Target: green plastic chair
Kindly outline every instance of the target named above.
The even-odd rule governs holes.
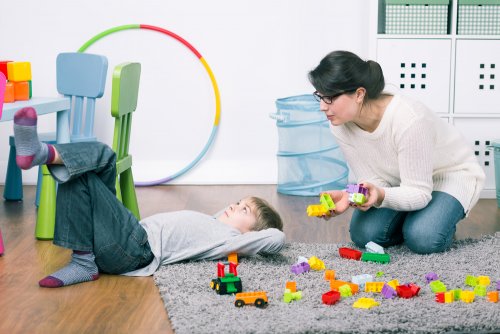
[[[128,62],[116,66],[113,73],[112,86],[111,113],[115,120],[113,143],[112,147],[117,156],[116,168],[117,172],[116,185],[116,196],[140,221],[140,216],[132,173],[132,157],[129,153],[129,142],[131,130],[132,118],[132,113],[136,110],[137,104],[139,86],[141,67],[141,63],[132,63]]]

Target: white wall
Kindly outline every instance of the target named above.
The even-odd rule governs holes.
[[[369,0],[344,1],[338,0],[221,0],[143,1],[121,0],[52,1],[21,0],[2,3],[0,14],[0,58],[32,62],[34,96],[52,96],[57,95],[55,81],[55,58],[59,52],[75,51],[94,35],[115,26],[140,23],[158,26],[176,33],[192,44],[203,56],[213,70],[220,89],[222,108],[218,135],[208,153],[199,164],[173,182],[185,184],[277,183],[276,151],[278,138],[275,123],[267,116],[275,110],[275,99],[283,97],[307,93],[313,90],[307,79],[307,74],[327,52],[337,49],[348,49],[366,58],[369,47]],[[146,30],[129,30],[105,37],[86,51],[106,55],[110,64],[105,96],[97,103],[96,133],[101,141],[111,144],[113,126],[109,111],[111,84],[110,77],[114,66],[125,61],[138,61],[143,65],[138,110],[134,117],[131,148],[134,159],[134,176],[137,181],[153,180],[173,174],[192,161],[205,145],[213,126],[215,107],[211,83],[201,63],[180,43],[164,35]],[[8,135],[12,133],[12,123],[0,123],[0,183],[5,175],[8,155]],[[42,131],[55,131],[55,116],[43,116],[39,122]],[[35,183],[35,173],[31,171],[23,173],[25,183]]]

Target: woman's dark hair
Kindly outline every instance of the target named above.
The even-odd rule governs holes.
[[[325,95],[334,95],[344,91],[350,93],[363,86],[366,90],[366,94],[369,99],[377,98],[381,93],[385,86],[385,82],[382,70],[380,66],[377,62],[369,60],[365,61],[352,52],[346,51],[333,51],[323,58],[317,67],[308,73],[309,79],[311,83],[317,91]]]

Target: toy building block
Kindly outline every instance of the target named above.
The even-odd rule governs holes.
[[[469,286],[474,287],[477,285],[478,285],[478,278],[474,276],[470,275],[467,275],[465,280],[465,284]]]
[[[384,275],[384,272],[380,271],[379,270],[376,274],[376,277],[380,277]]]
[[[354,193],[356,194],[349,194],[349,201],[358,205],[363,205],[365,202],[366,204],[367,199],[363,194],[359,193]]]
[[[336,291],[331,291],[324,293],[322,296],[322,300],[323,304],[330,305],[332,305],[336,303],[341,297],[340,292]]]
[[[21,81],[19,82],[13,82],[14,86],[14,99],[17,101],[22,101],[29,100],[29,83],[26,81]]]
[[[429,283],[438,279],[438,275],[437,274],[433,272],[426,273],[425,278],[428,285]]]
[[[351,281],[356,284],[362,288],[364,288],[366,282],[370,282],[373,281],[373,276],[369,274],[362,274],[358,275],[352,276]]]
[[[308,259],[306,257],[302,256],[298,256],[298,259],[296,263],[308,262]]]
[[[359,298],[353,305],[353,307],[358,308],[363,308],[368,309],[372,307],[380,305],[381,304],[377,302],[372,298]]]
[[[297,301],[302,299],[302,291],[299,291],[293,292],[289,289],[285,289],[283,300],[285,303],[289,303],[296,300]]]
[[[14,84],[11,82],[7,82],[5,87],[4,98],[3,102],[6,103],[11,103],[15,101]]]
[[[383,247],[371,241],[365,245],[366,250],[371,253],[384,254],[385,252]]]
[[[451,291],[447,291],[449,292],[444,292],[444,302],[446,303],[450,303],[454,302],[455,298],[453,297],[455,297],[453,292]]]
[[[8,63],[7,64],[7,69],[8,75],[7,77],[9,81],[16,82],[23,81],[27,81],[32,79],[31,74],[31,66],[30,62],[10,62]]]
[[[28,81],[29,85],[29,99],[33,98],[32,97],[32,90],[33,92],[32,84],[32,80],[30,80]]]
[[[466,290],[461,292],[460,298],[463,302],[470,303],[474,301],[475,295],[473,291],[470,291]]]
[[[329,194],[328,194],[325,193],[320,195],[320,202],[326,209],[330,211],[335,210],[336,206],[331,197]]]
[[[478,296],[486,296],[486,286],[480,285],[478,285],[474,287],[474,294]]]
[[[4,61],[0,61],[0,72],[2,72],[7,80],[8,77],[7,63],[12,62],[11,60],[6,60]]]
[[[385,283],[383,282],[366,282],[365,285],[365,292],[373,292],[380,293]]]
[[[487,297],[488,301],[495,303],[499,302],[498,301],[499,293],[498,291],[491,291],[487,293]]]
[[[445,299],[444,292],[439,292],[435,294],[435,301],[439,303],[444,303],[445,301]]]
[[[490,277],[488,276],[477,276],[478,284],[486,287],[490,285],[491,283]]]
[[[397,296],[398,295],[395,289],[396,288],[394,288],[388,284],[384,284],[382,289],[381,292],[384,298],[389,299],[391,299]]]
[[[408,285],[407,283],[408,288],[409,286],[414,296],[418,296],[418,294],[421,289],[419,286],[413,283],[409,283]]]
[[[396,287],[396,291],[399,297],[404,298],[411,298],[414,296],[412,291],[410,287],[406,285],[400,285]]]
[[[265,291],[259,291],[255,292],[247,292],[237,293],[235,296],[235,306],[237,307],[241,307],[245,305],[252,304],[259,308],[261,308],[265,307],[268,303],[268,299],[267,295]]]
[[[460,296],[462,291],[461,289],[453,289],[455,290],[451,290],[449,291],[453,292],[454,298],[454,300],[460,300]]]
[[[312,216],[317,217],[326,216],[330,215],[330,211],[327,209],[321,204],[314,204],[308,206],[306,211],[308,216]]]
[[[390,255],[388,254],[367,253],[366,253],[362,253],[361,260],[364,261],[368,261],[385,264],[390,262]]]
[[[310,270],[310,265],[306,262],[300,262],[302,263],[297,263],[291,266],[291,269],[292,273],[297,274],[297,275],[300,274],[311,271]]]
[[[308,262],[310,266],[311,269],[314,270],[318,271],[323,270],[325,269],[325,265],[324,262],[315,256],[313,256],[309,258]]]
[[[297,290],[297,288],[296,281],[287,281],[286,284],[285,289],[287,289],[291,291],[292,292],[296,292]]]
[[[333,270],[325,270],[325,280],[334,280],[335,278],[335,271]]]
[[[225,264],[220,261],[217,265],[217,278],[211,280],[210,285],[211,288],[216,291],[217,294],[223,295],[227,294],[238,293],[242,291],[242,284],[241,280],[237,275],[236,267],[237,265],[233,263],[229,263],[229,273],[225,273]]]
[[[496,285],[496,290],[499,291],[500,289],[500,280],[497,280]]]
[[[228,262],[231,262],[237,265],[238,263],[238,257],[237,253],[232,253],[228,255]]]
[[[400,285],[398,280],[397,279],[393,279],[395,280],[392,280],[386,283],[388,284],[388,285],[394,289],[396,289],[397,286]]]
[[[444,292],[447,290],[446,285],[442,282],[440,280],[437,280],[430,282],[429,285],[430,288],[433,293]]]
[[[355,294],[359,291],[359,286],[356,284],[349,282],[338,280],[331,280],[330,283],[330,289],[334,291],[339,291],[339,288],[342,286],[347,284],[348,285],[351,287],[351,291],[354,295]]]
[[[344,298],[352,296],[352,291],[351,287],[347,284],[343,284],[345,285],[340,286],[338,291],[340,292],[341,296],[342,297]]]
[[[340,257],[349,259],[360,260],[362,256],[362,252],[361,252],[357,250],[345,247],[341,247],[340,249],[339,247],[339,253]]]

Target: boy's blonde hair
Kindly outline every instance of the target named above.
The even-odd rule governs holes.
[[[258,197],[249,197],[249,200],[254,204],[255,208],[256,223],[253,229],[254,231],[258,231],[270,228],[275,228],[282,231],[283,225],[281,218],[278,212],[266,201]]]

